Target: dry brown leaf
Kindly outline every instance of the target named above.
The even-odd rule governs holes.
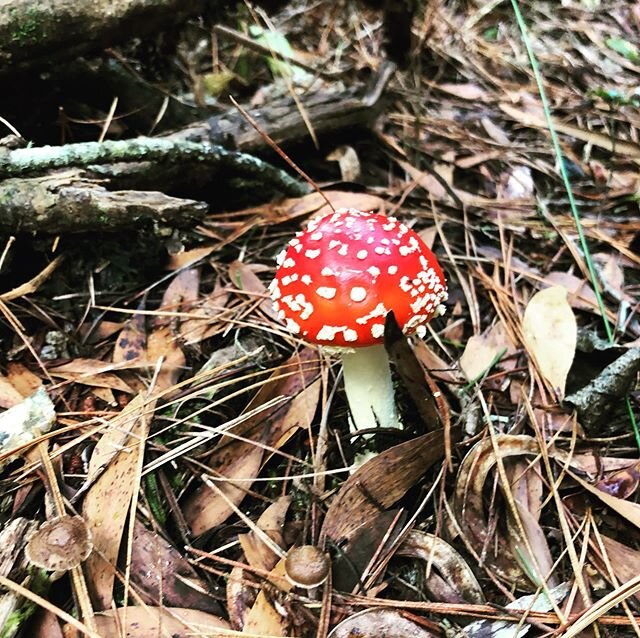
[[[425,585],[433,600],[452,603],[462,603],[483,604],[485,600],[482,590],[471,568],[458,552],[445,541],[437,536],[414,530],[410,532],[398,550],[396,555],[417,558],[426,562],[426,574]]]
[[[12,385],[20,394],[24,398],[32,395],[42,384],[42,380],[22,364],[17,362],[9,362],[7,366],[7,377]]]
[[[515,352],[515,349],[502,323],[499,321],[480,335],[472,336],[468,341],[459,363],[468,381],[472,381],[480,378],[482,374],[486,373],[491,365],[496,363],[498,356]]]
[[[123,629],[127,638],[156,638],[168,636],[175,638],[192,638],[196,636],[207,636],[207,638],[229,638],[229,624],[221,618],[198,610],[166,607],[161,608],[136,606],[130,606],[126,608],[118,608],[116,612],[108,611],[95,616],[99,635],[113,637],[120,636]]]
[[[563,399],[568,374],[575,355],[577,339],[577,322],[568,302],[566,290],[558,285],[543,290],[535,294],[528,303],[523,317],[522,328],[525,345],[542,375],[551,385],[559,399]]]
[[[170,326],[164,325],[154,329],[148,337],[146,351],[146,356],[151,364],[161,361],[160,369],[155,378],[154,393],[161,393],[175,385],[186,364],[186,358],[178,342],[178,338]]]
[[[148,431],[149,419],[144,416],[146,407],[142,396],[138,395],[128,405],[122,413],[111,422],[110,427],[97,443],[90,461],[89,478],[102,472],[88,490],[83,505],[83,515],[94,542],[95,551],[90,555],[85,564],[88,586],[94,606],[97,610],[107,609],[112,605],[115,569],[125,523],[130,510],[132,496],[137,483],[136,478],[140,457],[145,452],[141,443]]]
[[[444,431],[438,430],[390,448],[369,460],[347,479],[331,503],[324,520],[321,533],[321,538],[329,538],[341,545],[364,524],[383,508],[389,507],[404,495],[422,476],[429,467],[442,459],[444,452]],[[459,430],[454,428],[453,437],[459,436]]]
[[[190,345],[199,343],[220,331],[221,319],[223,313],[230,296],[229,291],[216,282],[213,291],[200,300],[196,307],[190,311],[194,318],[188,318],[181,322],[179,330],[181,336],[186,344]]]
[[[277,368],[248,405],[246,412],[256,411],[231,431],[231,434],[242,437],[248,441],[224,437],[206,462],[220,476],[231,480],[218,482],[218,487],[224,491],[226,497],[236,506],[241,502],[259,471],[263,460],[264,448],[260,446],[266,444],[273,446],[283,441],[294,428],[307,426],[311,410],[315,411],[318,399],[313,400],[313,395],[319,396],[319,385],[314,383],[319,374],[319,360],[316,352],[308,347],[292,357],[287,363]],[[218,494],[212,494],[211,489],[204,484],[188,498],[184,505],[184,515],[194,534],[198,535],[223,522],[233,512],[233,508],[224,497]],[[278,397],[290,397],[290,400],[270,406]],[[268,406],[260,411],[261,406]]]
[[[3,375],[0,375],[0,408],[10,408],[22,402],[25,398],[11,382],[8,378]]]
[[[208,613],[221,614],[221,606],[213,596],[207,594],[210,585],[198,576],[191,564],[165,538],[146,528],[137,518],[135,522],[131,556],[130,579],[137,593],[146,604],[156,606],[175,607],[200,610]]]
[[[262,512],[255,525],[284,550],[285,544],[282,533],[286,515],[292,500],[292,496],[281,496]],[[255,568],[269,571],[274,568],[280,557],[253,531],[243,534],[239,534],[238,538],[248,564]]]
[[[590,554],[593,561],[598,567],[601,574],[609,581],[611,581],[611,575],[606,563],[608,562],[619,584],[625,583],[629,581],[640,573],[640,551],[632,548],[601,533],[600,538],[604,547],[608,561],[605,562],[602,556],[599,545],[595,542],[595,538],[590,538]],[[636,600],[640,599],[640,593],[635,593]]]
[[[514,538],[511,543],[489,528],[485,512],[484,487],[491,471],[497,462],[491,439],[487,438],[479,442],[468,452],[460,466],[457,477],[453,505],[453,510],[464,540],[473,550],[477,556],[485,556],[486,566],[499,577],[523,590],[535,588],[525,577],[510,546],[520,546],[522,539]],[[501,459],[514,456],[539,454],[539,448],[535,438],[523,435],[497,435],[495,437]]]
[[[635,503],[619,498],[601,490],[584,480],[569,469],[568,472],[572,478],[588,491],[602,501],[604,504],[638,528],[640,528],[640,504]]]
[[[129,362],[140,359],[144,359],[146,347],[146,324],[145,317],[142,313],[134,315],[126,321],[124,326],[120,332],[115,344],[112,359],[113,363],[118,363]],[[139,309],[144,309],[144,303],[140,303]]]
[[[257,298],[262,300],[259,304],[260,310],[274,321],[279,323],[278,316],[266,287],[251,268],[252,267],[240,261],[234,261],[229,266],[228,272],[231,282],[239,289],[253,294]]]
[[[488,100],[489,98],[487,91],[477,84],[469,83],[444,83],[436,85],[438,89],[459,98],[476,102],[479,101]]]
[[[222,523],[234,512],[233,505],[238,506],[242,501],[251,487],[252,480],[258,475],[262,462],[263,448],[253,442],[235,441],[216,450],[208,463],[214,476],[219,476],[222,480],[215,482],[222,494],[215,493],[206,485],[201,486],[183,505],[183,514],[194,535],[200,535]]]
[[[289,632],[289,621],[276,610],[263,590],[258,593],[254,603],[247,615],[243,629],[243,633],[258,636],[286,637]],[[279,589],[288,591],[292,588],[285,579],[284,559],[281,559],[273,569],[270,574],[276,577]]]
[[[101,388],[107,388],[118,391],[131,394],[133,391],[118,375],[112,372],[114,365],[98,360],[81,358],[77,358],[64,364],[49,368],[49,372],[53,377],[57,377],[84,385]]]
[[[226,599],[227,605],[226,609],[232,628],[237,631],[241,631],[245,623],[250,610],[255,602],[257,594],[257,587],[248,583],[244,575],[244,571],[241,567],[237,566],[232,568],[227,578],[226,595]]]
[[[216,248],[215,244],[208,246],[202,246],[176,254],[172,254],[167,265],[167,270],[174,271],[187,267],[203,259],[212,253]]]
[[[369,609],[353,614],[347,619],[342,621],[329,633],[328,638],[379,638],[383,636],[387,638],[434,638],[440,635],[439,628],[434,627],[434,632],[429,631],[424,627],[413,622],[394,609]]]

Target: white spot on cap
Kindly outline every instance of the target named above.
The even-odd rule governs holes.
[[[309,285],[312,283],[312,279],[310,275],[309,274],[305,274],[301,276],[301,282],[307,285]]]
[[[383,255],[385,252],[385,248],[382,246],[376,246],[374,249],[375,253],[379,255]]]
[[[378,303],[376,307],[366,315],[363,316],[356,319],[357,324],[364,325],[370,320],[377,317],[385,317],[388,311],[387,310],[383,303]]]
[[[332,276],[335,274],[332,268],[326,266],[324,267],[323,267],[320,274],[323,276]]]
[[[348,252],[348,245],[343,243],[338,250],[338,254],[339,254],[342,256],[347,256]]]
[[[320,255],[321,251],[320,249],[313,250],[309,249],[305,251],[305,256],[310,259],[314,259],[316,258]]]
[[[345,341],[350,342],[354,342],[358,340],[358,335],[356,331],[352,329],[346,328],[344,331],[344,337]]]
[[[363,249],[363,250],[358,251],[356,257],[361,260],[365,260],[366,259],[368,255],[368,251]]]
[[[289,257],[283,261],[282,266],[284,268],[291,268],[295,267],[295,261],[293,258]]]
[[[334,298],[337,292],[336,288],[328,287],[319,287],[316,291],[317,295],[324,298],[329,300]]]
[[[345,331],[348,328],[345,326],[336,326],[324,325],[316,335],[316,340],[321,341],[333,341],[337,333]]]
[[[382,338],[384,334],[384,325],[382,324],[376,323],[371,325],[371,332],[372,336],[376,339]]]
[[[372,266],[367,269],[367,271],[373,278],[377,278],[380,274],[380,272],[381,272],[379,268],[375,266]]]
[[[367,290],[363,287],[356,286],[351,289],[350,293],[350,297],[352,301],[357,302],[361,302],[366,298],[367,294]]]
[[[397,274],[398,270],[398,266],[394,265],[390,265],[387,270],[388,274],[393,275]]]
[[[286,254],[286,249],[281,250],[276,257],[276,262],[278,266],[281,266],[285,260]]]
[[[418,337],[422,339],[426,336],[427,329],[425,325],[419,325],[416,329],[416,333]]]
[[[293,320],[289,318],[286,319],[286,323],[287,331],[288,329],[291,333],[298,334],[300,331],[300,327],[298,323],[297,323]]]
[[[316,232],[310,235],[310,239],[316,241],[321,240],[323,236],[323,233],[321,232]]]

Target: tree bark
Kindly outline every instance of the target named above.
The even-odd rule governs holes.
[[[124,41],[134,36],[143,37],[179,23],[187,18],[201,13],[209,3],[204,0],[4,0],[0,4],[0,75],[50,64]]]

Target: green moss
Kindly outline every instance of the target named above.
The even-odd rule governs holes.
[[[17,26],[11,35],[11,41],[23,44],[33,44],[44,37],[46,33],[45,22],[47,14],[42,12],[36,7],[31,6],[22,11],[18,7],[10,9],[10,14],[12,19],[12,23]]]

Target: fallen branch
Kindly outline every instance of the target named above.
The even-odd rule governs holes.
[[[0,151],[0,178],[16,177],[63,168],[85,168],[95,164],[148,161],[174,163],[189,162],[214,165],[220,168],[230,169],[243,176],[249,176],[258,181],[270,184],[290,197],[306,194],[309,189],[284,172],[253,156],[243,153],[227,150],[220,146],[182,140],[140,137],[131,140],[119,141],[92,142],[11,150]]]

